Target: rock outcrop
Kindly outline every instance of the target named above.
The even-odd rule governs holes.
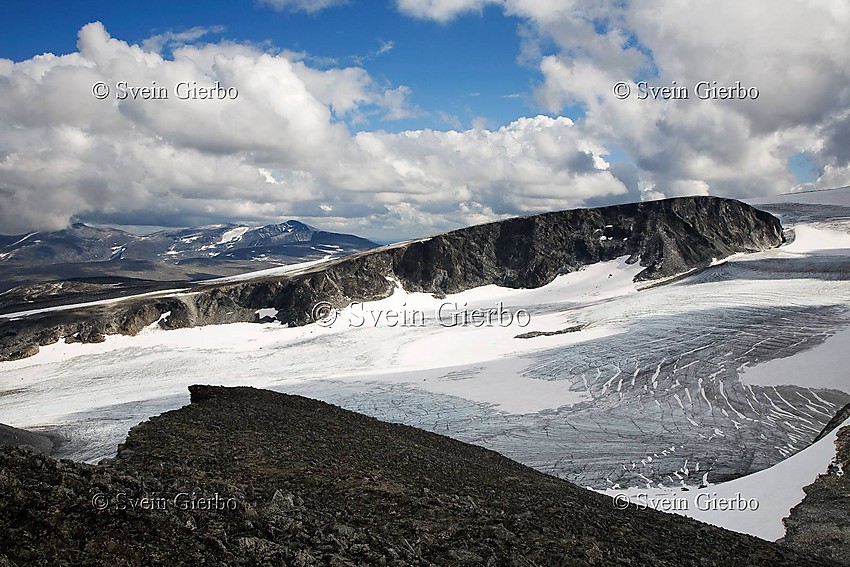
[[[850,418],[850,404],[847,404],[834,415],[812,442],[815,443],[830,433],[841,425]]]
[[[338,259],[288,275],[241,282],[197,286],[192,295],[136,299],[110,305],[28,317],[0,324],[0,361],[32,355],[36,346],[52,343],[62,337],[77,337],[83,341],[96,341],[111,333],[134,334],[169,311],[170,315],[159,323],[166,329],[212,324],[256,321],[256,309],[276,308],[279,322],[299,326],[314,321],[313,306],[324,301],[339,309],[355,301],[369,301],[389,296],[398,282],[407,290],[442,295],[490,284],[516,288],[535,288],[551,282],[557,275],[572,272],[586,265],[627,256],[645,268],[637,277],[640,281],[662,278],[710,265],[711,261],[739,252],[754,252],[782,244],[782,227],[776,217],[734,200],[711,197],[688,197],[658,201],[541,214],[475,226],[408,243],[384,247]]]
[[[841,429],[838,433],[836,441],[836,460],[825,473],[817,478],[814,483],[804,488],[806,496],[802,502],[792,509],[789,517],[784,519],[786,535],[782,542],[787,545],[802,551],[817,552],[843,565],[850,565],[850,475],[850,426]]]
[[[57,444],[51,437],[35,432],[12,427],[4,424],[0,424],[0,447],[5,446],[24,447],[22,446],[30,447],[41,453],[48,455],[53,452]]]
[[[699,566],[721,565],[826,566],[834,564],[810,551],[799,551],[703,524],[677,515],[638,509],[616,510],[609,498],[527,468],[488,450],[406,426],[386,423],[313,400],[249,388],[192,386],[190,405],[154,418],[132,429],[116,458],[96,466],[52,459],[20,448],[0,448],[0,565],[292,565],[296,566],[557,565],[612,565]]]

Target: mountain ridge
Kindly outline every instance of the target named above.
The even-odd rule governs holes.
[[[4,332],[0,337],[0,360],[25,357],[35,353],[38,347],[72,335],[85,342],[102,340],[106,334],[134,334],[157,320],[162,328],[179,328],[210,324],[257,321],[257,310],[274,308],[281,324],[302,325],[314,321],[313,307],[322,302],[341,309],[353,301],[377,300],[391,295],[397,282],[407,290],[442,295],[489,284],[518,288],[540,287],[556,277],[593,263],[625,256],[644,267],[637,279],[655,280],[703,267],[737,252],[751,252],[779,246],[783,241],[781,225],[774,216],[737,201],[712,197],[687,197],[674,199],[540,214],[479,225],[409,242],[386,246],[336,259],[281,275],[198,287],[194,293],[125,301],[115,305],[81,309],[71,312],[43,314],[3,323]]]
[[[215,273],[217,266],[237,265],[242,272],[261,267],[292,263],[330,256],[339,256],[378,247],[376,243],[354,235],[318,230],[295,219],[286,222],[256,227],[246,225],[226,224],[163,230],[144,235],[137,235],[119,229],[74,223],[62,230],[49,232],[33,232],[20,235],[0,236],[0,292],[21,284],[42,283],[44,279],[68,279],[92,274],[133,277],[144,270],[155,279],[158,272],[191,276],[193,272],[212,271],[208,277],[232,274],[232,269],[224,273]],[[195,279],[204,279],[204,273],[195,273]],[[51,272],[59,277],[44,277]],[[164,279],[179,279],[172,276]]]

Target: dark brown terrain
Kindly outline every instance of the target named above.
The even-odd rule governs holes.
[[[844,427],[839,431],[836,441],[836,462],[831,465],[826,473],[818,477],[814,483],[804,488],[806,495],[803,501],[791,510],[790,516],[784,520],[787,535],[782,540],[785,544],[804,551],[814,551],[845,565],[850,565],[850,475],[850,427]],[[846,422],[848,407],[835,417],[843,416]]]
[[[0,447],[5,446],[26,446],[44,454],[50,454],[54,452],[60,440],[56,438],[35,432],[12,427],[4,424],[0,424]]]

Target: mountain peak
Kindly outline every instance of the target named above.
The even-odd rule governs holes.
[[[316,229],[300,221],[294,219],[290,219],[283,223],[292,227],[295,229],[306,230],[310,230],[312,231]]]

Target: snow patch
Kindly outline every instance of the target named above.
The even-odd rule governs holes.
[[[275,267],[246,273],[237,275],[205,280],[200,280],[193,282],[204,285],[246,281],[259,278],[289,274],[321,264],[333,258],[334,257],[329,255],[321,259]]]
[[[239,240],[244,234],[250,230],[250,227],[241,226],[236,228],[229,230],[223,233],[220,240],[216,245],[221,245]]]
[[[4,319],[15,320],[32,315],[50,312],[63,311],[86,307],[116,303],[142,297],[163,296],[167,296],[186,291],[186,288],[180,288],[158,291],[148,292],[129,296],[100,300],[89,302],[64,305],[5,314],[0,314],[0,319]]]
[[[847,378],[847,369],[850,365],[850,351],[846,348],[850,341],[850,326],[831,336],[818,346],[789,357],[770,360],[751,367],[743,366],[740,378],[744,384],[765,386],[796,385],[811,388],[832,388],[850,393],[850,384]]]
[[[29,238],[39,233],[37,232],[33,232],[26,235],[17,241],[7,246],[10,247],[15,246],[23,242]]]
[[[794,242],[782,247],[783,251],[797,254],[822,255],[826,253],[833,255],[850,256],[850,234],[844,231],[819,228],[806,224],[800,224],[793,227],[795,235]]]
[[[807,191],[762,197],[754,199],[747,199],[744,201],[752,205],[782,203],[793,203],[846,206],[850,207],[850,187]]]
[[[263,318],[268,317],[276,320],[277,312],[279,311],[275,308],[263,308],[255,311],[258,320],[262,320]]]

